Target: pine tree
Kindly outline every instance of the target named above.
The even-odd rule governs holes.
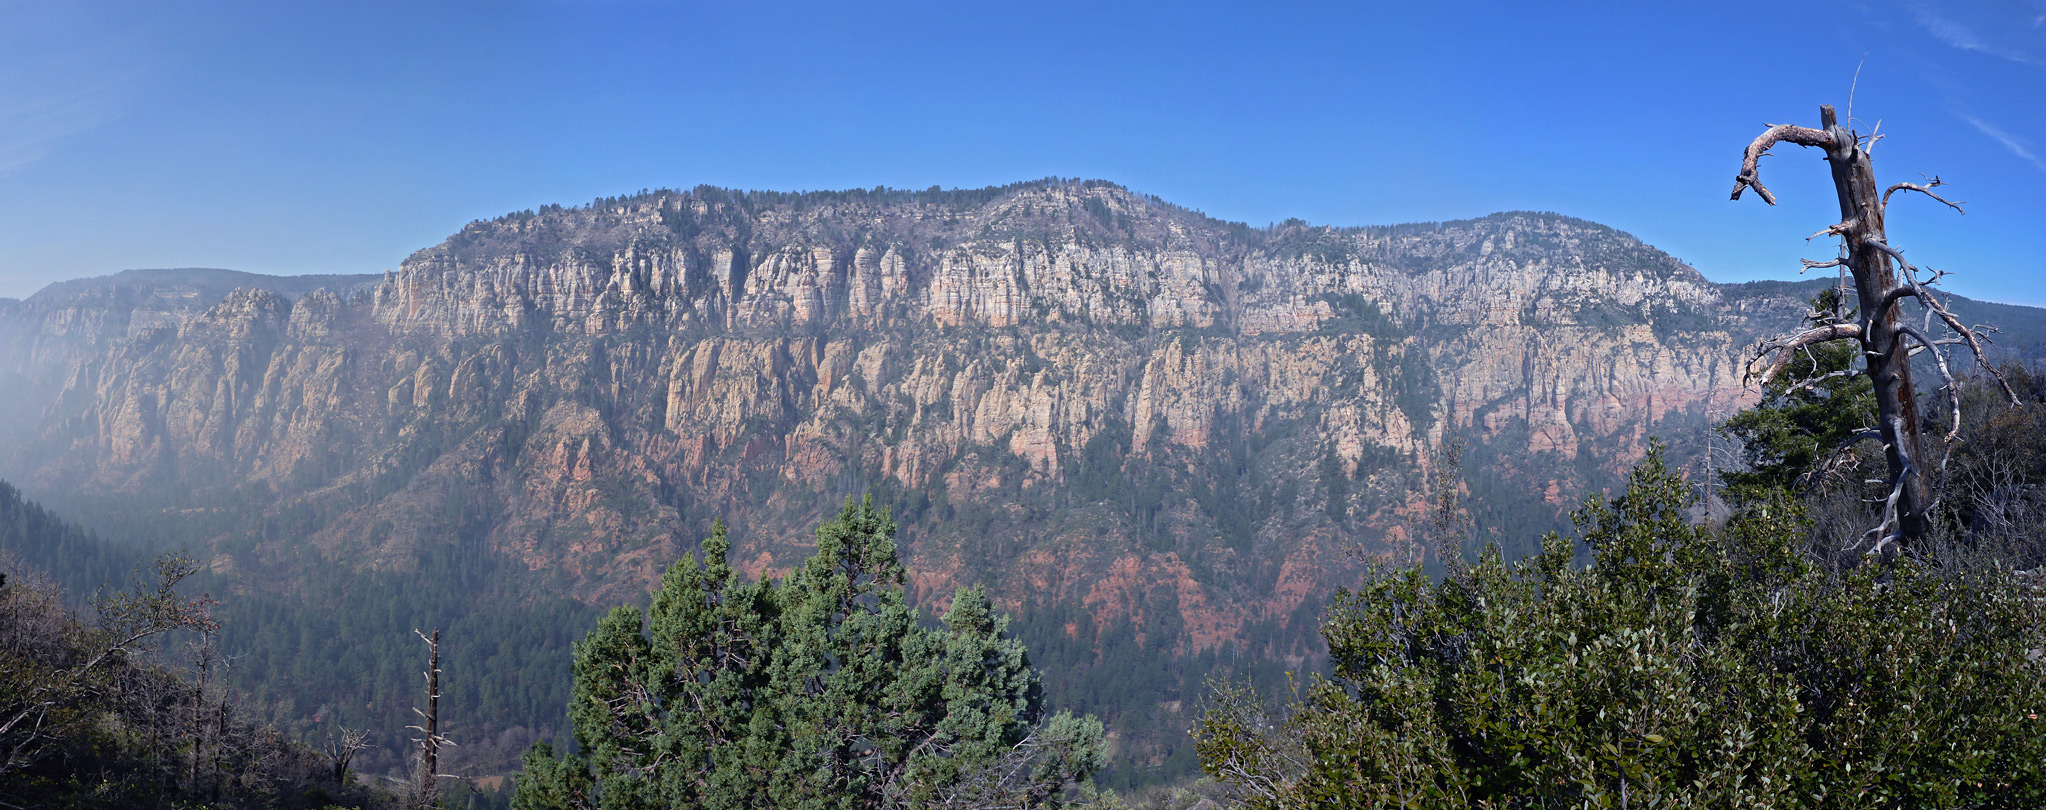
[[[703,544],[701,558],[680,560],[665,575],[648,611],[617,607],[576,647],[570,712],[578,751],[564,756],[543,743],[528,753],[513,803],[524,810],[573,807],[846,808],[967,805],[994,800],[1013,806],[1057,806],[1069,784],[1084,780],[1102,764],[1101,725],[1091,718],[1045,717],[1039,675],[981,588],[960,590],[938,629],[926,628],[905,600],[891,517],[867,498],[817,529],[818,551],[784,581],[745,582],[727,563],[730,544],[721,521]]]
[[[1863,429],[1876,421],[1877,409],[1872,382],[1857,370],[1858,343],[1851,340],[1837,340],[1808,346],[1798,360],[1764,385],[1762,402],[1729,418],[1718,430],[1740,444],[1745,468],[1721,473],[1722,480],[1739,497],[1761,497],[1771,488],[1801,493],[1843,468],[1842,462],[1851,461],[1850,449],[1860,441],[1875,442],[1874,431]],[[1836,289],[1825,289],[1811,301],[1813,313],[1839,313],[1846,304]]]

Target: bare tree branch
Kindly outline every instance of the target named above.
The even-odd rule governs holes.
[[[1881,441],[1881,432],[1875,428],[1865,427],[1853,432],[1838,443],[1829,453],[1826,460],[1805,474],[1801,492],[1807,491],[1839,466],[1840,458],[1851,448],[1865,441]]]
[[[345,784],[344,780],[348,768],[355,755],[364,749],[373,747],[368,741],[369,736],[366,730],[356,729],[337,724],[323,746],[323,750],[331,762],[333,778],[336,782]]]
[[[1782,339],[1765,341],[1757,345],[1754,358],[1750,361],[1747,373],[1749,379],[1759,378],[1763,385],[1770,383],[1788,367],[1795,351],[1814,345],[1834,340],[1863,337],[1863,330],[1861,326],[1853,324],[1829,324]],[[1777,355],[1777,359],[1758,375],[1754,372],[1753,365],[1773,353]]]
[[[1850,219],[1831,225],[1806,237],[1806,242],[1823,236],[1844,235],[1860,227],[1862,222],[1858,219]]]
[[[1965,210],[1961,207],[1962,203],[1958,203],[1947,200],[1935,193],[1931,189],[1944,185],[1943,181],[1936,176],[1930,178],[1928,183],[1922,185],[1910,183],[1897,183],[1888,188],[1881,197],[1882,205],[1886,209],[1889,203],[1890,195],[1901,190],[1916,191],[1942,203],[1965,215]]]
[[[1891,246],[1882,240],[1871,237],[1864,241],[1867,245],[1887,255],[1897,262],[1914,295],[1954,333],[1965,341],[1972,351],[1979,365],[1997,380],[2011,405],[2019,405],[2021,401],[2002,374],[1989,360],[1976,332],[1958,321],[1944,305],[1917,277],[1917,269],[1904,258],[1902,251]]]
[[[1948,394],[1952,416],[1952,423],[1949,433],[1944,437],[1944,441],[1950,444],[1960,439],[1961,413],[1958,387],[1953,378],[1944,352],[1937,349],[1934,343],[1916,328],[1900,325],[1899,331],[1928,348],[1936,361],[1936,366],[1944,383],[1943,388]]]
[[[1841,369],[1835,371],[1805,379],[1785,389],[1783,393],[1787,395],[1812,388],[1818,385],[1831,380],[1860,375],[1862,373],[1857,369]]]
[[[1865,555],[1873,557],[1882,554],[1892,542],[1902,539],[1902,525],[1899,504],[1904,491],[1906,478],[1899,476],[1884,502],[1884,509],[1882,522],[1866,532],[1854,543],[1843,549],[1845,551],[1873,538],[1874,544]]]
[[[1888,309],[1904,298],[1920,296],[1916,286],[1900,286],[1887,293],[1881,301],[1878,307],[1878,313]]]
[[[1771,127],[1749,145],[1744,152],[1743,166],[1731,195],[1731,200],[1738,200],[1746,188],[1752,187],[1767,204],[1775,205],[1774,195],[1763,186],[1759,179],[1758,162],[1776,143],[1785,141],[1808,147],[1832,148],[1835,144],[1833,137],[1826,131],[1788,125],[1776,125]]]

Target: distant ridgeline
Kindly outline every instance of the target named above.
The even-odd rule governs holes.
[[[1743,402],[1740,355],[1756,336],[1794,325],[1817,283],[1723,286],[1625,233],[1570,217],[1521,211],[1456,222],[1361,228],[1226,223],[1108,183],[1050,180],[977,190],[827,192],[655,191],[479,221],[382,276],[264,277],[213,271],[150,271],[62,284],[0,309],[0,427],[0,475],[119,542],[190,546],[207,558],[240,681],[290,723],[370,725],[383,737],[365,768],[396,768],[420,664],[412,628],[445,627],[450,687],[442,714],[471,773],[509,770],[529,740],[562,734],[567,645],[602,607],[644,600],[659,570],[693,548],[719,515],[732,524],[732,561],[750,576],[783,573],[806,554],[814,527],[849,494],[873,491],[899,519],[912,599],[927,600],[982,582],[1042,664],[1054,703],[1104,717],[1118,741],[1108,786],[1187,775],[1194,761],[1183,733],[1207,676],[1273,681],[1321,655],[1316,620],[1327,597],[1373,557],[1432,560],[1471,552],[1470,541],[1441,541],[1428,520],[1432,482],[1461,480],[1477,535],[1522,554],[1586,494],[1612,485],[1658,435],[1681,466],[1703,451],[1707,424]],[[2019,359],[2046,357],[2040,310],[1955,301],[1963,319],[1996,321]],[[1439,470],[1451,439],[1465,443],[1459,470]]]

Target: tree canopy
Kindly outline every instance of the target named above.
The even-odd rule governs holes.
[[[528,753],[513,801],[522,810],[577,807],[830,808],[981,806],[1052,807],[1103,763],[1101,723],[1063,713],[1046,718],[1038,673],[980,587],[960,590],[937,628],[927,627],[905,600],[891,517],[868,498],[817,528],[817,552],[784,580],[747,581],[726,562],[730,546],[721,521],[702,545],[701,558],[680,560],[667,571],[647,610],[617,607],[575,648],[570,712],[577,751],[559,753],[543,742]]]
[[[1741,444],[1743,465],[1720,475],[1737,496],[1775,488],[1793,492],[1807,489],[1829,473],[1843,469],[1847,450],[1860,439],[1874,441],[1873,431],[1863,431],[1878,418],[1872,382],[1859,371],[1857,342],[1841,339],[1804,347],[1797,359],[1763,385],[1761,402],[1730,417],[1718,430]],[[1845,306],[1837,290],[1828,288],[1812,299],[1813,312],[1834,312]]]
[[[1804,554],[1800,509],[1780,496],[1752,500],[1725,529],[1694,525],[1683,514],[1691,495],[1657,450],[1634,470],[1623,495],[1592,499],[1573,516],[1592,563],[1576,565],[1576,543],[1551,534],[1539,555],[1508,565],[1495,549],[1437,583],[1415,568],[1381,571],[1336,599],[1324,628],[1334,672],[1311,680],[1282,716],[1270,718],[1244,689],[1221,689],[1194,733],[1205,769],[1256,807],[2026,807],[2046,803],[2046,661],[2046,606],[2023,576],[1999,567],[1941,567],[1911,557],[1836,573]]]

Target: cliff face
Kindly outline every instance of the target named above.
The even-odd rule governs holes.
[[[303,538],[217,531],[215,566],[271,581],[313,564],[404,569],[463,531],[483,536],[488,551],[596,603],[632,600],[720,514],[737,524],[741,565],[754,573],[784,570],[802,553],[806,529],[840,496],[875,489],[902,510],[916,589],[927,599],[984,579],[1018,612],[1073,605],[1103,628],[1125,621],[1181,650],[1201,650],[1297,615],[1353,569],[1345,545],[1403,558],[1419,555],[1430,453],[1448,431],[1474,440],[1473,464],[1540,499],[1502,517],[1548,516],[1639,455],[1649,434],[1689,431],[1739,398],[1735,355],[1750,328],[1695,271],[1621,233],[1561,217],[1515,214],[1446,225],[1339,231],[1293,225],[1262,232],[1228,226],[1107,185],[1041,184],[985,194],[811,196],[665,193],[474,224],[354,296],[239,290],[208,304],[121,312],[87,298],[16,317],[36,365],[60,383],[38,400],[34,432],[7,447],[8,472],[36,490],[190,497],[184,508],[217,508],[214,493],[268,491],[255,510],[318,514]]]
[[[1698,453],[1706,424],[1742,403],[1738,355],[1757,336],[1797,324],[1811,285],[1711,285],[1691,268],[1621,232],[1557,215],[1513,213],[1462,222],[1354,229],[1235,226],[1106,184],[1053,181],[974,191],[817,193],[661,192],[479,221],[381,277],[278,278],[216,271],[143,271],[61,284],[0,307],[0,477],[75,515],[204,553],[244,615],[248,677],[282,679],[280,721],[328,716],[383,730],[389,750],[402,750],[414,649],[376,646],[459,610],[507,612],[559,593],[599,606],[635,601],[722,516],[734,525],[735,563],[753,575],[786,571],[809,549],[809,530],[845,497],[869,492],[896,509],[915,599],[942,604],[957,586],[984,582],[1019,622],[1059,704],[1109,714],[1122,760],[1168,775],[1190,767],[1182,732],[1205,675],[1266,677],[1312,653],[1322,600],[1372,556],[1404,560],[1460,552],[1430,533],[1429,490],[1443,446],[1468,443],[1458,477],[1480,537],[1523,551],[1587,493],[1610,484],[1660,436],[1682,463]],[[558,607],[457,624],[474,659],[463,707],[524,712],[464,730],[479,773],[514,766],[518,750],[558,720],[568,628]],[[2046,319],[1988,312],[2035,359]],[[355,615],[325,624],[305,619],[345,603]]]
[[[5,471],[34,490],[194,500],[256,487],[269,494],[255,509],[319,514],[303,539],[217,533],[217,569],[285,573],[308,564],[404,568],[458,529],[485,536],[490,554],[548,576],[593,603],[634,598],[720,514],[735,522],[745,568],[779,572],[798,559],[808,526],[840,496],[873,489],[899,506],[919,594],[941,599],[955,586],[987,579],[1013,610],[1054,602],[1084,607],[1098,625],[1145,622],[1166,591],[1176,606],[1175,647],[1196,650],[1299,612],[1353,569],[1345,545],[1402,558],[1421,554],[1426,474],[1446,433],[1468,437],[1493,489],[1517,487],[1530,495],[1493,517],[1547,518],[1641,454],[1650,435],[1687,437],[1741,398],[1736,355],[1758,326],[1782,323],[1783,301],[1732,309],[1696,271],[1620,232],[1555,215],[1503,214],[1469,222],[1343,230],[1292,224],[1263,230],[1222,223],[1107,184],[1047,182],[974,192],[767,194],[718,191],[662,192],[475,223],[378,280],[342,279],[336,291],[243,290],[222,296],[133,285],[124,311],[103,288],[20,302],[6,316],[17,378],[35,377],[32,430],[7,441]]]

